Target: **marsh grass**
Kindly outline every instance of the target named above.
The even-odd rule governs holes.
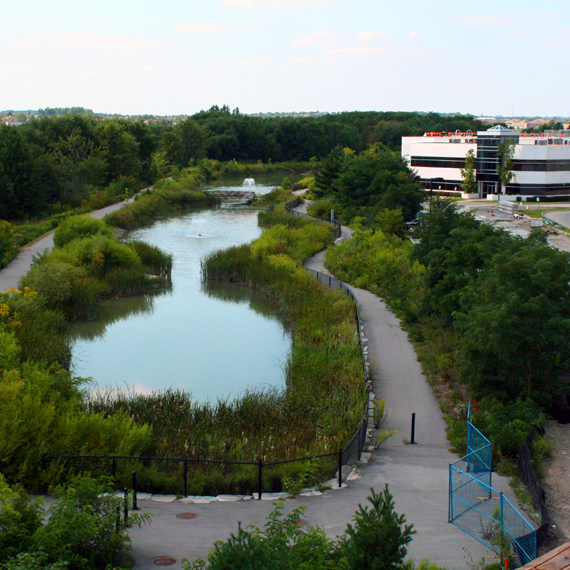
[[[138,195],[133,203],[106,216],[105,221],[109,224],[124,229],[133,229],[150,223],[158,216],[184,209],[219,205],[220,199],[216,197],[195,189],[198,183],[189,182],[191,179],[186,178],[178,183],[172,180],[167,180],[153,189]]]
[[[208,282],[231,282],[261,291],[273,301],[284,318],[293,327],[293,346],[285,368],[286,388],[249,390],[232,399],[220,399],[212,403],[196,402],[189,393],[171,389],[144,395],[117,391],[92,394],[89,404],[91,411],[111,415],[122,411],[135,422],[150,425],[153,437],[144,455],[154,456],[234,461],[256,461],[260,458],[267,463],[337,452],[350,440],[361,420],[366,397],[353,302],[343,294],[322,286],[298,264],[331,242],[330,229],[325,225],[313,223],[298,223],[296,218],[282,215],[272,220],[272,227],[251,244],[214,252],[202,262],[202,278],[205,289]],[[235,467],[193,466],[191,494],[222,492],[248,493],[256,487],[256,474],[247,466]],[[282,490],[284,480],[301,476],[304,471],[303,461],[264,468],[263,485],[266,491]],[[145,485],[151,486],[152,472],[171,490],[178,484],[172,466],[146,466]],[[336,470],[335,458],[318,460],[314,479],[332,478]]]

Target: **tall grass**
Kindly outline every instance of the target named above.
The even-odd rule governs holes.
[[[173,181],[168,181],[156,188],[148,191],[138,196],[133,203],[106,216],[105,221],[111,225],[124,229],[133,229],[151,223],[155,217],[171,212],[188,208],[211,206],[219,204],[221,199],[200,191],[187,188],[184,183],[177,184]]]
[[[295,218],[283,216],[280,221],[251,244],[212,253],[202,264],[202,280],[233,282],[263,291],[274,301],[293,328],[293,347],[286,366],[286,388],[280,391],[276,389],[247,390],[241,396],[231,399],[219,399],[214,403],[195,402],[187,392],[172,390],[143,395],[117,391],[93,394],[89,402],[90,410],[112,415],[120,411],[133,418],[135,422],[152,426],[153,438],[146,451],[149,455],[198,459],[208,459],[270,462],[336,452],[347,443],[360,423],[366,397],[353,303],[344,295],[322,286],[297,263],[323,248],[331,240],[329,227],[307,222],[297,229]],[[195,475],[199,488],[229,492],[252,486],[251,473],[244,467],[244,472],[233,471],[224,487],[220,468],[209,478],[203,470]],[[266,484],[272,491],[280,488],[282,477],[302,471],[301,463],[284,468],[274,468]],[[323,473],[331,471],[323,466]]]

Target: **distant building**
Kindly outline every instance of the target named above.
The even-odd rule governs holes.
[[[463,178],[460,170],[465,167],[465,158],[469,150],[473,150],[477,159],[476,176],[478,197],[484,198],[492,194],[498,194],[502,191],[497,169],[499,160],[498,151],[499,143],[508,142],[514,143],[513,168],[513,180],[506,188],[505,194],[516,195],[526,198],[539,196],[570,196],[570,133],[564,131],[533,135],[517,132],[497,125],[485,131],[461,133],[426,133],[421,137],[402,137],[402,155],[427,189],[442,194],[462,191]]]

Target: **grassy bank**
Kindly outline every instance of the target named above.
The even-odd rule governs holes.
[[[40,257],[22,283],[23,290],[3,296],[0,324],[2,395],[6,404],[6,421],[0,422],[0,468],[11,482],[21,482],[33,491],[64,480],[77,471],[106,472],[109,465],[99,463],[53,461],[47,470],[40,469],[43,455],[78,454],[116,454],[270,462],[337,452],[352,436],[361,419],[366,396],[353,305],[345,296],[322,287],[297,264],[331,243],[329,226],[283,214],[284,191],[277,191],[267,199],[274,202],[272,210],[260,214],[260,222],[269,228],[254,243],[213,253],[203,264],[203,282],[225,281],[256,288],[271,297],[294,329],[293,348],[286,365],[286,388],[282,391],[260,389],[246,392],[237,398],[208,404],[196,403],[187,392],[169,391],[147,395],[116,393],[87,397],[85,383],[65,370],[69,357],[66,328],[69,320],[95,317],[101,297],[139,294],[167,281],[172,260],[143,243],[121,243],[112,238],[112,229],[101,221],[79,216],[61,225],[56,234],[54,251]],[[207,468],[192,468],[190,494],[248,493],[257,487],[257,469],[249,466],[211,466]],[[128,484],[132,469],[138,473],[141,490],[181,492],[180,466],[129,461],[118,464],[117,477],[121,484]],[[312,482],[333,477],[337,466],[335,458],[264,469],[264,490],[282,490],[285,480]],[[193,193],[182,179],[165,182],[158,186],[156,195]]]
[[[140,242],[125,244],[112,237],[112,229],[103,222],[86,216],[76,216],[64,221],[55,232],[55,248],[36,259],[30,272],[21,279],[21,290],[13,289],[0,295],[0,401],[3,407],[0,422],[0,471],[10,483],[19,483],[34,491],[47,489],[49,485],[60,482],[70,474],[64,465],[54,463],[47,470],[42,465],[42,457],[52,454],[141,454],[150,440],[149,426],[135,423],[123,413],[107,416],[88,410],[83,389],[86,381],[69,373],[70,354],[69,321],[95,317],[103,297],[148,294],[169,284],[172,258],[156,248]]]

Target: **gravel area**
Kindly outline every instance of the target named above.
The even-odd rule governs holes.
[[[553,444],[554,449],[551,457],[545,463],[543,484],[546,496],[547,504],[552,521],[555,526],[554,533],[561,544],[570,540],[570,424],[563,425],[551,419],[546,426],[546,436]]]

